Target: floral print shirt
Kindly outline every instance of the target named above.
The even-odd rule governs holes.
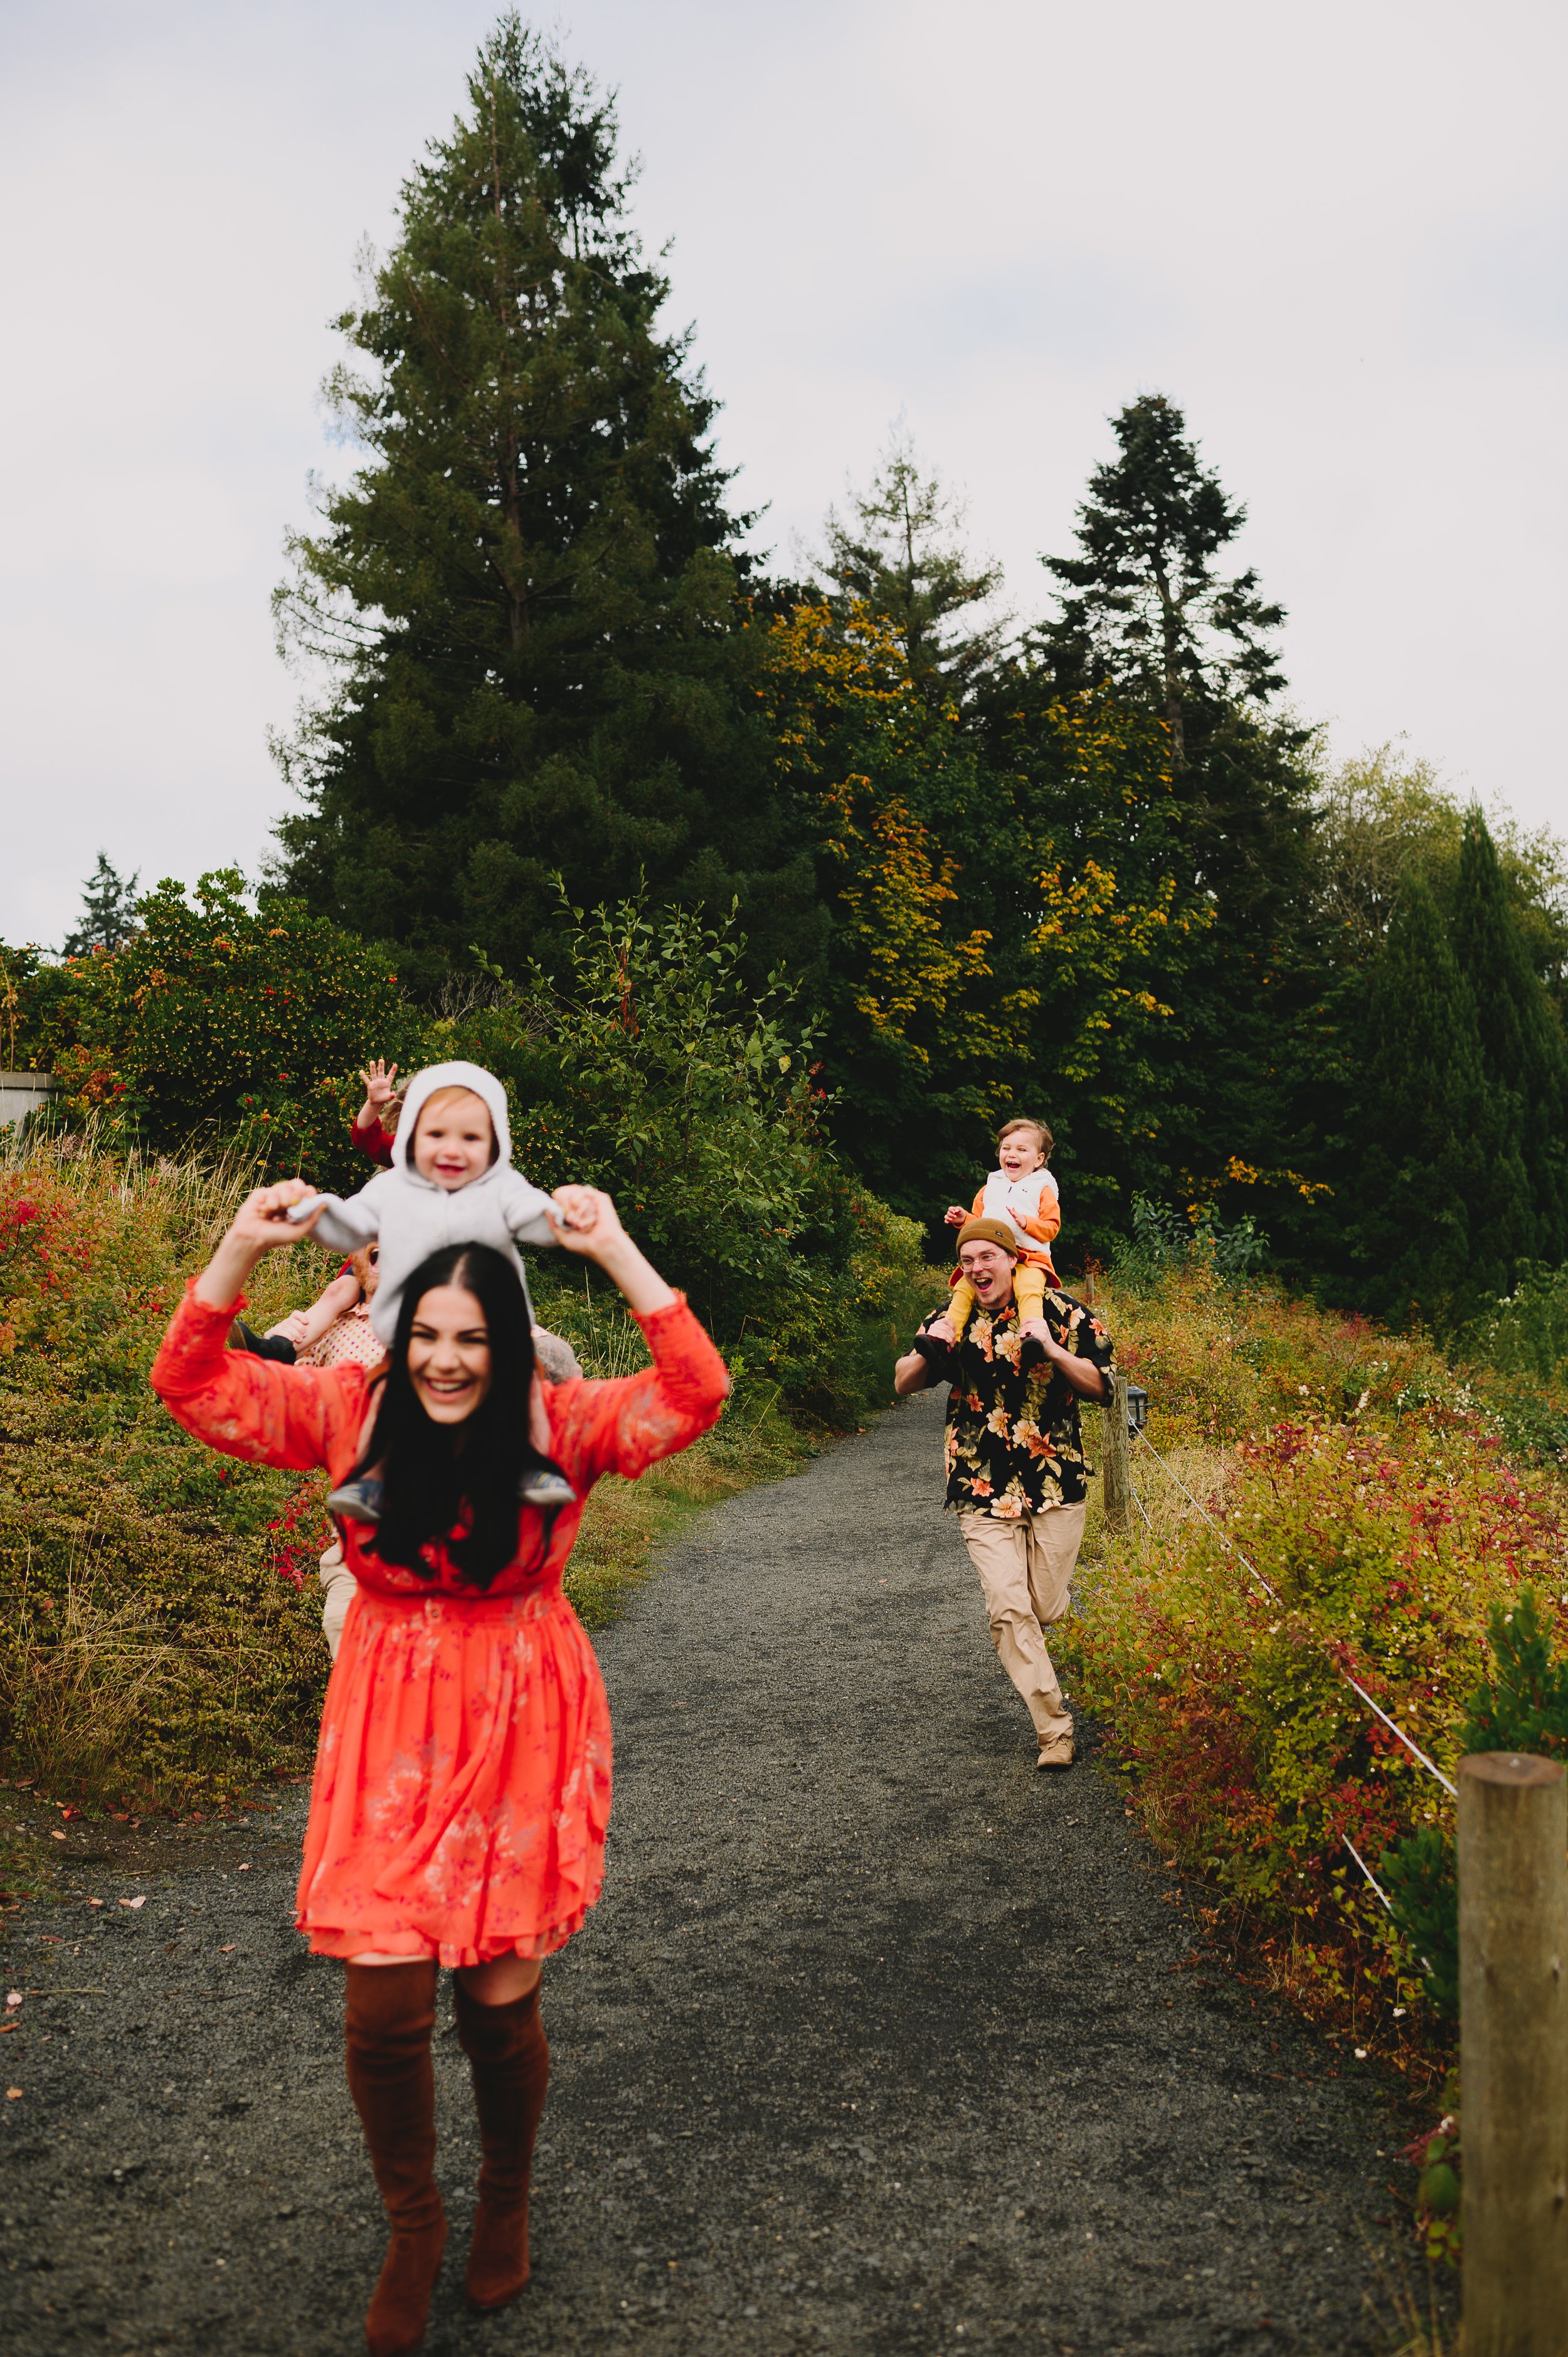
[[[1051,1362],[1031,1353],[1032,1364],[1020,1372],[1016,1304],[993,1316],[977,1305],[952,1361],[945,1440],[948,1507],[1014,1521],[1055,1504],[1076,1505],[1087,1497],[1087,1473],[1080,1426],[1080,1396]],[[1043,1315],[1058,1344],[1112,1375],[1114,1372],[1112,1344],[1105,1329],[1086,1306],[1058,1290],[1047,1290]]]

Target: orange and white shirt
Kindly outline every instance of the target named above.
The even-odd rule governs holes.
[[[971,1217],[988,1217],[1004,1222],[1013,1229],[1023,1261],[1045,1266],[1055,1281],[1055,1270],[1049,1247],[1062,1227],[1059,1191],[1052,1173],[1043,1168],[1014,1181],[1001,1169],[993,1170],[974,1198]]]

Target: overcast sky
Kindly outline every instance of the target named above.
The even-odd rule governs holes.
[[[671,240],[672,324],[693,320],[742,502],[769,508],[757,537],[786,557],[904,416],[924,455],[969,498],[972,543],[1001,558],[1020,615],[1047,602],[1038,553],[1064,550],[1088,470],[1110,453],[1106,415],[1144,389],[1174,397],[1250,521],[1242,553],[1290,611],[1283,650],[1294,704],[1345,753],[1402,732],[1459,787],[1568,832],[1559,687],[1565,632],[1568,150],[1561,134],[1568,17],[1561,5],[1357,0],[1290,7],[1244,0],[576,0],[553,18],[566,49],[618,89],[626,142],[644,158],[637,215],[650,245]],[[312,470],[342,471],[317,400],[362,236],[387,246],[399,182],[426,137],[446,129],[493,6],[462,0],[10,0],[0,17],[0,291],[8,357],[0,388],[0,661],[4,666],[0,936],[59,942],[98,849],[148,879],[259,860],[285,797],[265,747],[299,690],[274,656],[267,600]]]

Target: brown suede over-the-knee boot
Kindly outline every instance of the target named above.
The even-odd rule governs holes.
[[[421,2346],[446,2235],[445,2213],[433,2174],[435,2146],[434,2079],[431,2049],[437,1971],[434,1959],[400,1964],[347,1966],[346,2039],[348,2081],[365,2134],[374,2175],[392,2226],[392,2238],[365,2321],[370,2357],[404,2357]]]
[[[478,2309],[498,2309],[520,2294],[530,2277],[528,2216],[531,2158],[548,2083],[549,2050],[540,2016],[540,1988],[508,2004],[490,2006],[475,2001],[458,1982],[456,1994],[458,2038],[470,2061],[482,2152],[478,2202],[466,2278],[467,2300]]]

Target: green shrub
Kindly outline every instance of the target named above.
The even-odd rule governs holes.
[[[1378,1871],[1389,1898],[1391,1918],[1407,1944],[1428,1996],[1436,2011],[1450,2022],[1457,2020],[1459,2001],[1457,1883],[1453,1840],[1445,1828],[1428,1824],[1383,1852]]]
[[[38,1028],[70,1118],[97,1117],[102,1137],[173,1151],[198,1138],[224,1144],[271,1177],[305,1168],[321,1183],[359,1183],[365,1172],[348,1138],[360,1092],[353,1071],[371,1050],[407,1061],[418,1049],[426,1024],[405,1002],[386,953],[264,889],[253,912],[245,907],[243,877],[231,868],[202,877],[189,906],[182,885],[166,880],[139,903],[139,931],[117,952],[70,960],[53,971],[48,994],[37,974],[28,985],[40,1007]]]
[[[663,1274],[685,1290],[741,1373],[765,1374],[794,1404],[842,1422],[886,1394],[873,1334],[920,1270],[919,1230],[865,1193],[833,1157],[817,1126],[823,1100],[813,1077],[813,1029],[779,974],[758,995],[743,979],[744,939],[732,916],[714,925],[694,910],[651,911],[634,900],[571,917],[557,971],[534,970],[515,988],[503,985],[436,1027],[441,1052],[465,1055],[496,1071],[508,1086],[517,1165],[544,1187],[576,1178],[613,1192],[629,1227]]]
[[[59,1019],[57,1010],[74,986],[70,967],[53,961],[38,945],[14,946],[0,942],[0,1069],[29,1071],[48,1071]]]
[[[1179,1210],[1137,1194],[1132,1207],[1133,1236],[1120,1245],[1114,1259],[1114,1269],[1131,1283],[1148,1285],[1188,1264],[1205,1265],[1225,1279],[1243,1279],[1261,1265],[1269,1251],[1269,1240],[1250,1215],[1230,1223],[1222,1220],[1208,1202]]]
[[[1489,1669],[1469,1697],[1467,1717],[1457,1738],[1457,1753],[1519,1752],[1557,1757],[1568,1756],[1568,1654],[1554,1654],[1537,1592],[1527,1586],[1509,1605],[1494,1604],[1488,1621]],[[1422,1969],[1427,1991],[1436,2007],[1451,2020],[1458,2018],[1457,1881],[1453,1842],[1444,1832],[1426,1827],[1384,1853],[1380,1870],[1391,1896],[1394,1919]]]
[[[1538,1266],[1521,1278],[1511,1295],[1500,1299],[1466,1330],[1466,1344],[1480,1361],[1505,1372],[1525,1373],[1546,1383],[1568,1371],[1568,1267]]]

